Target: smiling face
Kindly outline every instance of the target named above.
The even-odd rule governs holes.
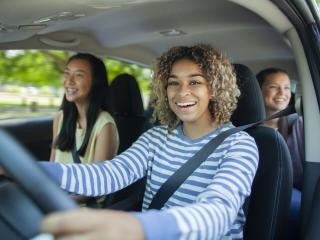
[[[280,111],[284,109],[288,106],[291,96],[291,87],[290,80],[287,74],[279,72],[280,73],[274,73],[267,76],[266,77],[263,83],[262,88],[262,92],[264,99],[265,106],[267,114],[270,115],[276,112]]]
[[[64,71],[63,76],[63,85],[65,89],[65,93],[67,101],[76,103],[77,104],[83,104],[87,103],[89,93],[91,88],[92,82],[92,76],[90,63],[88,61],[81,59],[72,59],[67,65]]]
[[[179,60],[173,64],[168,81],[167,86],[167,95],[170,108],[185,125],[192,124],[200,124],[204,126],[212,125],[212,118],[208,108],[209,101],[211,96],[209,88],[207,79],[205,79],[199,66],[190,60],[184,59],[183,60]]]

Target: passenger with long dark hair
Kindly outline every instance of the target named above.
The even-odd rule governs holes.
[[[299,223],[301,203],[301,194],[303,179],[303,162],[305,161],[304,148],[304,140],[303,121],[302,117],[297,114],[291,114],[291,115],[280,118],[273,119],[264,123],[264,125],[278,130],[284,138],[286,140],[291,157],[293,169],[293,188],[291,200],[290,213],[289,220],[293,230],[289,232],[289,239],[299,239]],[[291,82],[288,74],[285,70],[278,68],[268,68],[261,71],[257,74],[257,78],[262,91],[267,116],[270,116],[286,108],[289,104],[292,97],[291,88]]]
[[[116,155],[119,143],[117,129],[114,120],[108,112],[107,101],[108,83],[107,76],[107,72],[103,61],[93,55],[86,53],[79,53],[69,58],[63,74],[63,85],[65,92],[60,111],[54,116],[53,133],[53,144],[50,161],[65,163],[71,163],[75,162],[72,151],[75,145],[76,153],[82,163],[99,162],[107,159],[111,159]]]
[[[264,125],[278,130],[287,142],[291,156],[293,168],[293,183],[295,188],[301,190],[302,186],[302,180],[304,156],[304,144],[303,123],[303,119],[296,114],[293,114],[285,117],[273,119],[264,123]],[[285,70],[277,68],[268,68],[261,71],[257,74],[257,78],[262,91],[263,99],[264,97],[265,108],[267,116],[270,116],[284,109],[288,106],[291,99],[291,82],[288,74]]]

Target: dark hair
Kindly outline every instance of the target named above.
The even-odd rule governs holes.
[[[281,73],[285,74],[289,76],[288,72],[280,68],[266,68],[258,73],[256,77],[259,83],[261,89],[265,81],[268,76],[272,74]],[[290,126],[289,127],[288,118],[286,117],[280,117],[278,123],[277,122],[278,128],[278,130],[285,139],[287,139],[289,135],[292,130]]]
[[[261,88],[267,77],[272,74],[281,73],[285,74],[289,76],[288,72],[280,68],[267,68],[265,69],[260,71],[256,76],[257,79],[259,83],[260,87]]]
[[[109,108],[107,104],[108,85],[107,70],[103,61],[91,54],[85,53],[78,53],[68,58],[67,64],[71,62],[72,60],[79,59],[87,61],[90,64],[92,77],[92,83],[90,91],[88,96],[89,100],[88,108],[86,114],[87,121],[87,125],[85,134],[84,139],[81,146],[78,151],[79,154],[83,156],[86,150],[92,129],[98,116],[100,110],[105,110],[106,112]],[[60,109],[63,111],[63,118],[61,130],[59,134],[55,143],[55,147],[63,151],[71,150],[75,142],[75,138],[76,124],[78,116],[76,105],[72,102],[67,101],[65,95],[64,95]]]

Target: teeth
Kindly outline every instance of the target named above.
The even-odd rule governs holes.
[[[182,102],[184,103],[177,102],[176,105],[180,107],[183,107],[192,106],[196,104],[196,102]]]
[[[67,95],[68,94],[73,94],[79,90],[72,88],[66,88]]]

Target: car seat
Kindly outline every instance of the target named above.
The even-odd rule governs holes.
[[[244,239],[249,240],[268,240],[285,239],[292,188],[292,169],[290,155],[286,142],[280,134],[274,129],[262,126],[257,126],[246,130],[255,140],[257,144],[259,152],[259,163],[257,172],[253,182],[251,194],[245,203],[246,221],[244,229]],[[238,126],[258,121],[265,118],[264,104],[260,88],[254,74],[246,66],[239,64],[234,65],[237,78],[237,83],[241,92],[237,108],[233,114],[231,120],[234,125]]]
[[[144,112],[142,97],[136,80],[132,75],[126,74],[119,74],[112,82],[109,89],[109,102],[112,116],[113,116],[118,129],[120,142],[118,153],[119,154],[129,148],[136,139],[144,132],[146,119]],[[143,178],[135,183],[109,196],[102,206],[112,209],[131,210],[140,210],[144,191],[146,178]]]
[[[113,80],[110,86],[109,93],[109,100],[110,104],[111,112],[114,118],[119,132],[120,144],[119,148],[118,153],[120,153],[127,149],[142,133],[145,125],[145,121],[143,103],[139,87],[136,80],[132,75],[126,74],[120,74]]]

